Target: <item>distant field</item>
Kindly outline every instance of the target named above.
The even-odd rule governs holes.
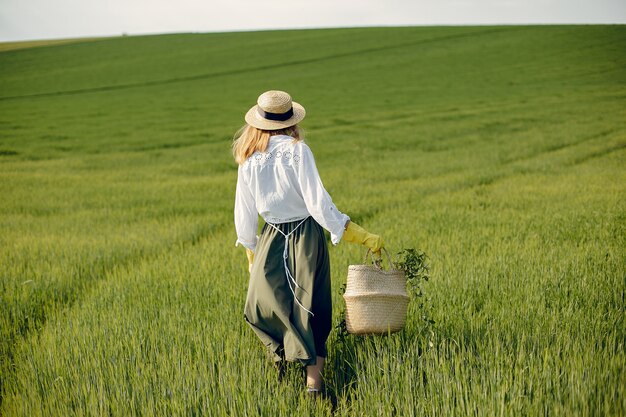
[[[99,38],[80,38],[60,39],[40,40],[26,41],[4,42],[0,42],[0,52],[22,49],[32,48],[33,47],[50,46],[74,43],[86,42],[103,39],[104,38]]]
[[[431,281],[424,287],[435,323],[432,348],[425,333],[418,300],[411,304],[406,330],[388,337],[349,337],[342,343],[331,333],[326,384],[338,397],[337,416],[626,416],[626,26],[490,27],[374,28],[123,37],[0,52],[0,414],[4,416],[138,415],[173,416],[332,415],[329,405],[308,402],[303,393],[303,375],[296,365],[288,370],[287,382],[277,383],[275,372],[242,315],[247,285],[247,266],[243,249],[235,248],[232,215],[237,168],[229,152],[230,140],[259,93],[269,89],[285,89],[308,110],[303,124],[323,180],[338,207],[370,231],[382,234],[391,252],[417,246],[430,255]],[[344,307],[340,292],[349,264],[360,263],[364,253],[358,246],[341,243],[331,249],[335,321]]]

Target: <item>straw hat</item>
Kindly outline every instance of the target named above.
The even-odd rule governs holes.
[[[245,116],[245,121],[250,125],[257,128],[265,130],[276,130],[295,125],[305,118],[305,108],[298,103],[292,101],[291,97],[287,92],[272,90],[261,94],[257,100],[257,104],[250,109]]]

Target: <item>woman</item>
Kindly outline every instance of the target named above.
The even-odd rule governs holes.
[[[297,124],[305,117],[305,109],[283,91],[269,91],[260,95],[256,104],[245,115],[246,124],[239,132],[233,144],[233,154],[239,166],[234,210],[237,242],[246,248],[249,264],[250,278],[244,316],[246,320],[269,351],[280,370],[283,361],[297,361],[306,366],[308,392],[318,393],[322,384],[321,374],[327,354],[326,341],[331,329],[331,290],[329,256],[323,229],[329,230],[333,245],[342,240],[367,245],[373,252],[379,252],[384,245],[380,236],[370,234],[337,209],[321,182],[311,150],[304,142]],[[256,236],[259,214],[265,222],[260,236]]]

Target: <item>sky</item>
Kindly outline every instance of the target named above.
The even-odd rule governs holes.
[[[626,24],[626,0],[290,0],[36,0],[0,0],[0,41],[7,41],[146,34],[184,32],[213,32],[272,29],[371,26],[473,25],[498,24]]]

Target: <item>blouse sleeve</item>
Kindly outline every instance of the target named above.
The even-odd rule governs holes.
[[[245,247],[253,251],[255,250],[258,238],[256,234],[258,226],[258,214],[256,210],[255,201],[253,196],[243,177],[244,173],[241,164],[238,170],[238,176],[236,190],[234,214],[235,227],[237,235],[237,239],[235,246],[241,244]]]
[[[332,243],[336,245],[340,242],[344,232],[346,223],[350,218],[345,214],[339,211],[332,201],[331,197],[324,187],[320,178],[313,155],[309,147],[303,143],[299,143],[301,156],[297,171],[298,173],[298,180],[307,209],[313,218],[324,228],[330,232]]]

